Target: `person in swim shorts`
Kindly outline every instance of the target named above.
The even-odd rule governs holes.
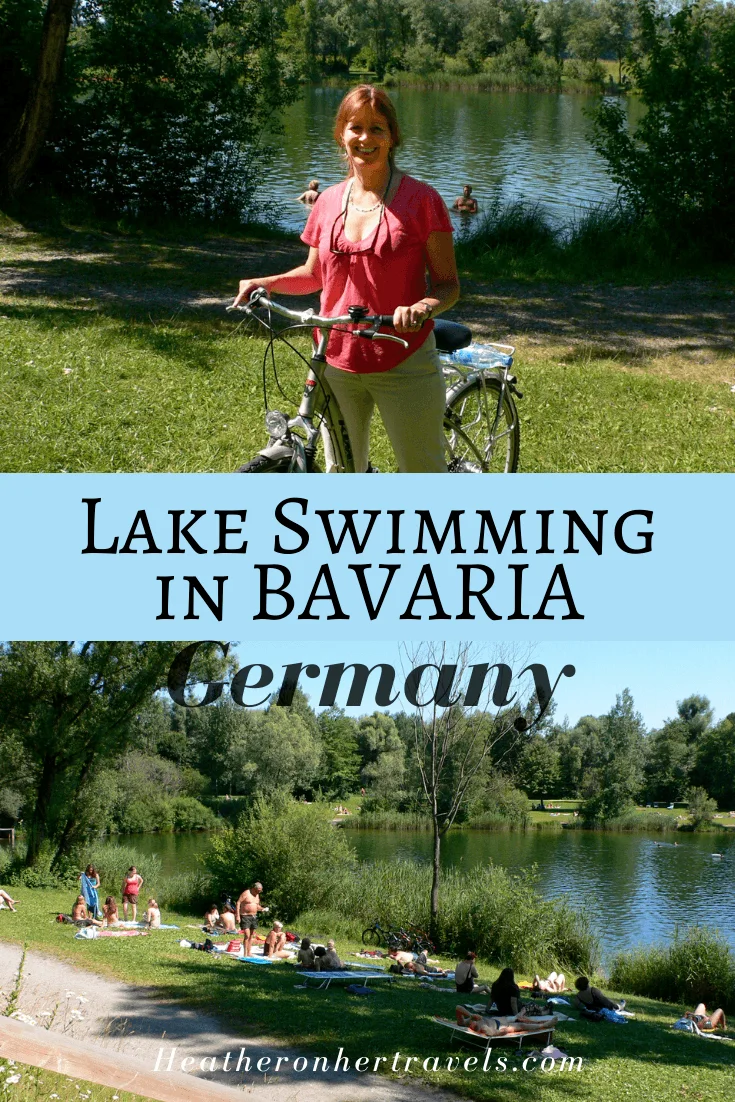
[[[261,882],[255,882],[251,887],[244,890],[237,901],[235,911],[235,918],[244,934],[244,955],[249,957],[254,933],[257,927],[259,913],[268,911],[268,907],[264,907],[260,902],[260,896],[263,890]]]

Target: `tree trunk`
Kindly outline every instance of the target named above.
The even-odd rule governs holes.
[[[52,118],[56,89],[61,76],[65,51],[71,24],[74,0],[48,0],[45,14],[38,61],[36,73],[23,114],[2,155],[2,189],[6,196],[12,198],[21,192],[41,150]]]
[[[52,802],[53,786],[53,780],[56,769],[55,759],[46,758],[44,760],[38,787],[35,807],[26,826],[27,834],[27,841],[26,866],[32,867],[37,863],[44,843],[47,837],[47,830],[49,811]]]
[[[433,825],[433,869],[430,910],[430,936],[435,945],[438,941],[438,916],[439,886],[441,855],[441,834],[438,822],[435,817]]]

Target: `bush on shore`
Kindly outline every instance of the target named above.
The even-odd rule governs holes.
[[[334,829],[320,804],[301,804],[283,795],[267,801],[259,798],[242,817],[236,827],[230,827],[214,838],[207,863],[215,887],[221,893],[235,896],[257,880],[264,884],[267,905],[284,921],[291,921],[299,912],[328,905],[340,894],[354,873],[357,863],[353,852],[341,832]]]
[[[496,865],[473,870],[471,878],[465,872],[451,869],[443,872],[440,890],[439,947],[443,953],[463,956],[471,947],[484,959],[525,972],[562,965],[594,973],[599,960],[599,946],[586,915],[563,900],[547,901],[538,893],[534,875],[514,875]],[[299,930],[318,932],[329,931],[359,939],[361,932],[379,918],[382,925],[406,926],[409,922],[428,929],[431,870],[426,864],[395,862],[360,863],[353,876],[344,882],[325,908],[315,908],[299,917]],[[342,916],[336,927],[332,915]]]
[[[704,1002],[710,1010],[720,1007],[727,1012],[735,1012],[735,956],[722,936],[716,932],[695,925],[677,933],[670,944],[639,947],[617,954],[612,961],[610,984],[615,989],[655,999],[685,1004],[693,1008],[698,1002]]]

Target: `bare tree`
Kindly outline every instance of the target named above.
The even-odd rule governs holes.
[[[574,676],[574,667],[565,665],[552,690],[545,667],[532,663],[517,671],[516,677],[530,672],[532,676],[510,692],[515,673],[509,659],[518,660],[518,652],[495,652],[490,662],[485,660],[481,649],[470,643],[425,642],[414,648],[404,645],[401,655],[407,672],[407,694],[416,708],[412,727],[413,751],[421,782],[423,796],[432,818],[433,840],[433,868],[430,908],[431,937],[437,939],[442,840],[465,803],[470,787],[480,771],[492,758],[493,749],[502,742],[504,756],[522,735],[538,723],[549,704],[560,676]],[[529,717],[524,713],[532,702],[537,702],[537,714]]]
[[[65,51],[71,25],[74,0],[47,0],[36,72],[23,113],[16,128],[2,153],[0,185],[5,195],[12,198],[21,191],[43,146],[53,114],[56,90],[61,76]]]

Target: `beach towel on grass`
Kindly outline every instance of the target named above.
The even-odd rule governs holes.
[[[99,904],[97,888],[94,881],[84,873],[80,877],[81,885],[81,893],[83,896],[88,910],[92,916],[97,917],[99,913]]]
[[[149,929],[148,924],[141,921],[131,922],[133,921],[120,921],[119,925],[122,927],[132,929]],[[170,925],[161,923],[159,926],[149,928],[165,930],[174,929],[179,929],[178,925]]]

